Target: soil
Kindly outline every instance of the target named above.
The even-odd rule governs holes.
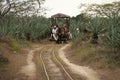
[[[74,75],[79,75],[80,76],[85,78],[77,79],[74,80],[117,80],[119,79],[109,78],[109,75],[106,75],[107,72],[100,70],[98,70],[96,71],[91,68],[90,68],[87,66],[83,66],[76,64],[70,62],[72,61],[68,59],[70,58],[66,58],[66,54],[69,55],[64,51],[68,46],[69,48],[70,44],[64,45],[66,44],[61,44],[59,45],[54,43],[50,43],[46,44],[47,43],[41,44],[42,43],[37,44],[35,43],[30,45],[32,46],[30,47],[22,47],[20,52],[15,52],[10,50],[6,44],[1,44],[4,46],[0,46],[0,52],[1,50],[4,54],[3,55],[8,58],[9,62],[8,64],[3,64],[5,65],[0,66],[0,80],[46,80],[45,77],[46,77],[43,70],[42,63],[40,60],[40,55],[39,55],[43,49],[44,48],[46,52],[51,52],[50,49],[51,48],[55,49],[58,53],[58,55],[62,61],[66,64],[66,68],[68,68]],[[54,65],[53,64],[53,62],[49,62],[52,60],[48,60],[48,65],[51,66],[49,65],[54,66],[53,72],[60,72],[60,70],[56,68],[58,67]],[[101,73],[102,74],[98,73],[101,72]],[[102,72],[106,72],[104,73],[102,73]],[[45,58],[48,59],[50,58]]]

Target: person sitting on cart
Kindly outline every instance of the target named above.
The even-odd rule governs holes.
[[[69,30],[69,26],[66,24],[64,24],[63,27],[66,37],[68,40],[71,39],[72,39],[72,35],[70,31]]]
[[[52,30],[52,35],[51,35],[56,42],[58,38],[57,34],[58,28],[58,26],[57,25],[53,25]]]

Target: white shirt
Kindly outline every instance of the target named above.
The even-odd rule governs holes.
[[[57,32],[57,28],[54,29],[53,27],[52,32],[54,34],[58,33]]]

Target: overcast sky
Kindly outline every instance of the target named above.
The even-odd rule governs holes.
[[[49,9],[48,10],[46,13],[47,13],[46,16],[49,17],[54,14],[59,13],[63,13],[71,16],[75,16],[79,14],[80,12],[81,11],[77,8],[81,5],[79,4],[91,4],[95,3],[99,4],[110,3],[116,1],[120,1],[120,0],[46,0],[43,6]]]

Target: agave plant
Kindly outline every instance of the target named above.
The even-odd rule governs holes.
[[[6,24],[9,22],[5,19],[4,19],[0,21],[0,37],[6,36],[8,34],[9,30],[8,25],[10,24]]]
[[[101,20],[100,17],[96,16],[96,17],[92,19],[89,21],[89,25],[88,29],[92,32],[92,43],[98,43],[98,35],[102,30],[101,24]]]
[[[6,19],[1,20],[0,25],[0,37],[8,35],[12,37],[14,37],[14,38],[19,40],[20,39],[27,39],[28,36],[29,38],[34,40],[41,39],[44,37],[45,37],[49,34],[50,30],[49,32],[50,28],[49,30],[50,26],[50,20],[46,18],[42,17],[35,16],[31,17],[21,17],[23,18],[19,17],[15,17],[8,15],[8,17],[4,18]]]
[[[112,47],[113,47],[115,51],[119,50],[117,49],[120,48],[120,15],[117,13],[113,13],[112,15],[108,20],[108,30],[107,28],[108,31],[107,38],[109,42],[109,43],[111,46]]]

